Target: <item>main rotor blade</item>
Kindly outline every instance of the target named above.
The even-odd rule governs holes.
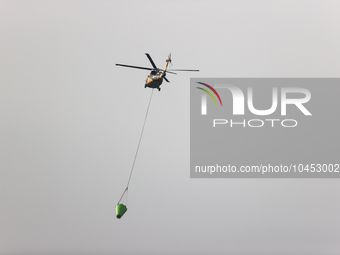
[[[185,69],[169,69],[172,71],[199,71],[199,70]]]
[[[164,76],[165,81],[169,83],[171,82],[165,77]]]
[[[174,74],[177,75],[177,73],[166,70],[166,73]],[[162,69],[158,69],[160,70],[164,72],[164,70]]]
[[[152,65],[154,69],[157,69],[157,67],[153,61],[151,57],[148,53],[145,53]]]
[[[153,70],[153,68],[142,67],[136,66],[127,65],[121,64],[116,64],[116,66],[119,66],[133,68],[140,69],[149,70]]]

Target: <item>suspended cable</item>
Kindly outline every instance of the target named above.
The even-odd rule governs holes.
[[[125,192],[127,195],[128,188],[126,188],[120,198],[117,204],[120,204],[122,202],[120,201],[125,202],[123,201],[121,200],[123,199]]]
[[[142,138],[144,129],[148,114],[151,102],[151,101],[153,94],[154,89],[152,89],[152,92],[150,97],[149,102],[147,109],[147,111],[145,117],[143,126],[140,137],[136,152],[133,163],[130,174],[127,185],[126,189],[127,191],[130,181],[133,171],[136,159],[138,154],[139,148]]]
[[[127,205],[127,199],[129,186],[132,174],[135,164],[139,149],[140,142],[142,141],[143,134],[146,121],[146,120],[148,116],[150,106],[153,93],[153,88],[152,90],[148,106],[148,108],[146,111],[143,127],[140,136],[136,152],[133,162],[129,178],[128,182],[125,189],[116,206],[116,215],[117,219],[120,219],[124,214],[127,210],[126,203]],[[126,200],[125,206],[124,204],[124,200]]]
[[[153,93],[153,88],[152,91],[149,101],[149,102],[146,113],[143,126],[138,144],[136,152],[133,163],[130,174],[127,184],[126,188],[120,198],[116,206],[116,217],[119,219],[124,215],[127,210],[126,203],[127,205],[128,187],[130,182],[134,167],[135,163],[138,153],[144,130],[150,106]],[[126,200],[125,204],[124,205],[124,200]]]

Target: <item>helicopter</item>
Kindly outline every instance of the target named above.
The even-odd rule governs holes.
[[[149,60],[153,68],[144,67],[128,65],[120,64],[116,64],[116,66],[120,66],[125,67],[134,68],[138,69],[151,70],[150,74],[148,75],[146,79],[145,88],[147,87],[152,88],[157,88],[159,92],[161,89],[160,87],[163,81],[163,78],[166,82],[170,82],[166,77],[166,73],[175,74],[177,73],[171,71],[200,71],[199,70],[181,69],[173,69],[170,71],[166,69],[168,68],[168,63],[172,63],[171,58],[171,52],[168,56],[164,70],[157,67],[148,53],[145,53],[145,54]]]

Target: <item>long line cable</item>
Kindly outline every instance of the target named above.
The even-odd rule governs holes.
[[[130,174],[127,185],[126,189],[127,191],[130,181],[134,168],[135,163],[138,153],[139,149],[143,134],[149,110],[154,89],[152,89],[151,95],[149,101],[149,102],[146,113],[143,126],[140,137],[136,152],[133,163]]]
[[[153,95],[153,88],[152,91],[149,101],[149,102],[146,113],[143,126],[140,137],[136,152],[133,163],[130,173],[130,175],[127,184],[126,188],[120,198],[117,204],[121,204],[120,203],[122,200],[123,199],[123,203],[125,199],[124,199],[125,192],[127,197],[127,195],[128,189],[130,181],[134,168],[135,163],[138,153],[139,149],[143,134],[145,125],[146,123],[147,118],[150,106],[152,97]],[[128,202],[126,201],[126,203]]]

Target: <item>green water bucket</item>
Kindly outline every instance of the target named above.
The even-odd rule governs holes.
[[[116,217],[119,219],[124,215],[127,210],[127,207],[125,205],[121,204],[117,204],[116,209]]]

